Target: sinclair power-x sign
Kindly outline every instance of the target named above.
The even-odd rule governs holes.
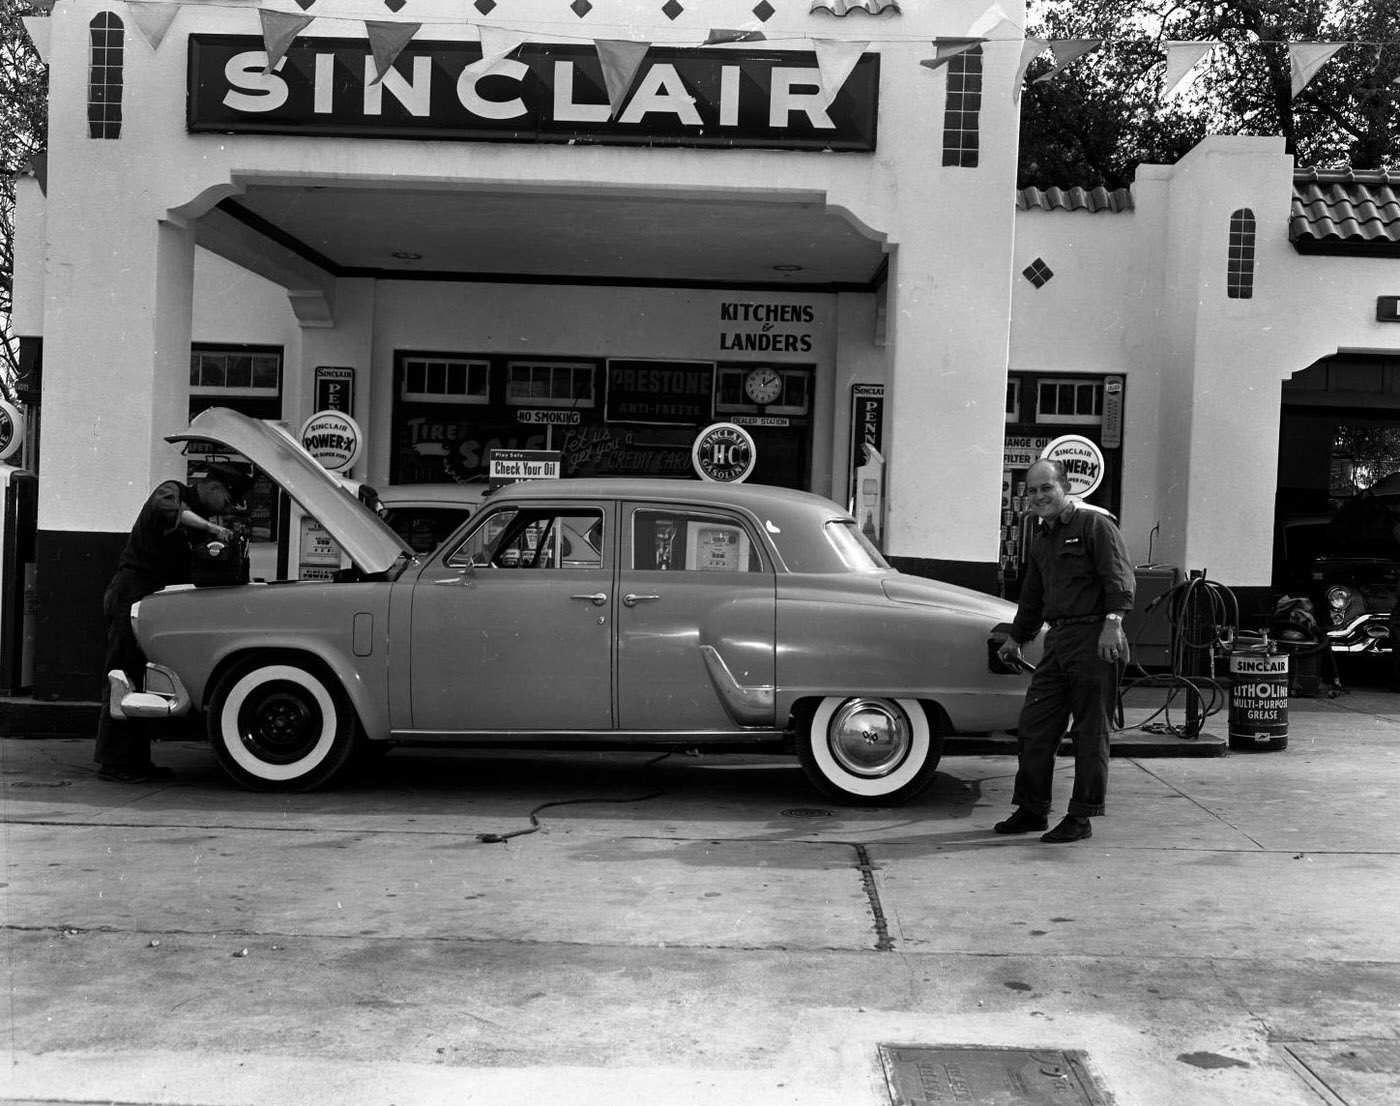
[[[369,40],[298,37],[269,73],[262,37],[198,34],[189,38],[187,127],[191,132],[246,133],[377,138],[780,148],[867,152],[875,150],[880,55],[863,54],[829,105],[825,102],[815,53],[795,51],[744,51],[650,47],[616,113],[610,105],[596,48],[582,45],[526,44],[482,75],[467,68],[482,57],[479,42],[410,41],[380,82]]]

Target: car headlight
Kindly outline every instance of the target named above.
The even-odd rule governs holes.
[[[1335,586],[1327,590],[1326,596],[1333,626],[1343,624],[1352,596],[1351,590],[1343,586]]]

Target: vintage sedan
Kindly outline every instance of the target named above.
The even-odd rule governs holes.
[[[432,553],[418,555],[382,521],[334,482],[282,427],[213,408],[169,440],[214,442],[255,462],[333,535],[354,565],[328,581],[261,582],[218,588],[171,587],[142,600],[132,612],[134,630],[150,661],[144,691],[114,687],[111,709],[136,718],[202,710],[216,759],[237,782],[254,789],[303,790],[327,783],[370,743],[665,748],[796,753],[813,784],[832,800],[858,805],[893,805],[915,796],[932,778],[948,733],[997,731],[1014,726],[1028,678],[996,660],[997,628],[1013,616],[1011,604],[975,591],[899,573],[887,564],[846,511],[820,496],[779,488],[692,481],[594,478],[524,482],[502,489]]]

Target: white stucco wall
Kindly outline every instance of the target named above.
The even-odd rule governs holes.
[[[1039,291],[1018,280],[1014,299],[1010,368],[1126,374],[1123,526],[1135,559],[1170,563],[1237,586],[1269,584],[1282,382],[1318,359],[1340,351],[1397,352],[1400,327],[1375,321],[1375,297],[1396,291],[1393,260],[1307,256],[1294,251],[1288,237],[1293,165],[1277,138],[1211,138],[1174,166],[1141,166],[1133,189],[1134,211],[1123,214],[1028,210],[1017,217],[1016,270],[1040,255],[1057,275]],[[1230,217],[1246,207],[1257,220],[1253,296],[1232,300],[1226,290]]]
[[[814,38],[862,42],[882,56],[878,153],[835,156],[780,151],[375,141],[283,136],[188,135],[184,129],[187,36],[193,32],[260,33],[255,8],[185,5],[158,50],[151,49],[128,16],[123,68],[124,116],[120,140],[90,140],[86,125],[89,20],[104,7],[89,0],[59,0],[50,16],[51,142],[43,279],[46,403],[66,414],[47,420],[40,529],[123,531],[152,482],[179,469],[162,436],[183,423],[187,370],[181,346],[243,330],[251,342],[286,331],[287,310],[266,304],[265,287],[247,283],[248,304],[212,304],[228,274],[192,281],[195,221],[247,182],[350,185],[374,182],[587,188],[645,188],[682,203],[692,195],[826,203],[898,249],[888,289],[887,346],[860,341],[875,305],[854,300],[839,313],[861,321],[842,330],[840,370],[828,344],[815,426],[814,485],[843,499],[847,379],[887,384],[891,463],[888,550],[894,554],[985,562],[995,558],[1000,426],[1010,300],[1009,259],[1013,221],[1006,192],[1015,162],[1015,111],[1010,96],[1020,44],[1008,23],[985,48],[980,163],[974,170],[942,167],[940,137],[947,72],[920,67],[935,37],[963,34],[986,10],[981,2],[909,6],[897,19],[835,18],[802,0],[780,0],[764,32],[775,49],[811,50]],[[376,439],[388,415],[385,352],[397,346],[474,345],[510,350],[522,341],[575,351],[618,352],[618,328],[626,327],[628,354],[644,355],[654,325],[658,354],[712,356],[715,329],[685,292],[647,302],[668,305],[649,317],[626,289],[565,297],[562,324],[576,340],[563,345],[538,292],[473,287],[470,301],[481,305],[449,335],[424,302],[442,303],[440,294],[341,281],[330,300],[333,325],[286,336],[289,422],[307,413],[310,373],[315,364],[371,363],[356,411]],[[698,46],[710,28],[753,26],[752,3],[715,0],[663,25],[652,4],[602,0],[587,20],[531,21],[531,40],[579,42],[610,36]],[[424,38],[475,40],[480,19],[449,0],[423,0],[412,12]],[[320,0],[302,37],[362,35],[365,12],[348,0]],[[77,477],[123,457],[121,486],[96,492]],[[963,494],[951,502],[928,495],[930,473],[955,472]],[[381,438],[365,463],[371,476],[385,468]],[[1019,21],[1020,4],[1002,8]]]

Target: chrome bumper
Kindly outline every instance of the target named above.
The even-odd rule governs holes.
[[[191,707],[191,697],[175,673],[164,666],[148,663],[145,675],[145,691],[135,691],[122,670],[113,670],[108,673],[109,689],[108,711],[113,719],[143,719],[177,717],[188,713]]]
[[[1388,614],[1366,613],[1355,618],[1345,625],[1330,629],[1325,636],[1333,653],[1361,654],[1374,654],[1389,653],[1393,647],[1390,631],[1390,622]]]

